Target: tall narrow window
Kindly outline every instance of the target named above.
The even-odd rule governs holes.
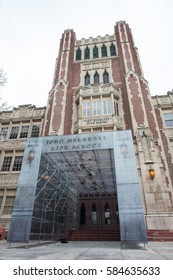
[[[103,75],[103,83],[109,83],[109,76],[107,72],[106,73],[106,69]]]
[[[93,224],[97,224],[97,211],[95,203],[94,202],[92,206],[91,219],[91,223]]]
[[[20,171],[21,169],[23,156],[16,156],[14,160],[13,169],[13,171]]]
[[[80,224],[85,224],[85,205],[83,204],[81,205],[80,214]]]
[[[94,84],[98,84],[99,82],[99,76],[97,72],[96,72],[94,76]]]
[[[97,101],[93,101],[92,104],[92,115],[100,115],[101,113],[101,104],[100,100],[95,100]]]
[[[0,134],[0,140],[5,140],[7,135],[8,129],[8,127],[2,127]]]
[[[114,103],[115,109],[115,115],[119,116],[119,107],[117,102]]]
[[[31,135],[31,137],[39,137],[40,127],[40,125],[33,125]]]
[[[87,59],[91,58],[90,57],[90,51],[88,47],[85,49],[84,56],[84,58]]]
[[[116,49],[114,44],[112,43],[110,47],[110,52],[111,56],[116,56]]]
[[[98,48],[95,46],[93,50],[93,58],[98,58]]]
[[[28,134],[29,126],[22,126],[20,136],[20,138],[27,138]]]
[[[106,203],[105,206],[105,224],[110,224],[110,208],[108,203]]]
[[[86,116],[90,116],[91,105],[90,101],[87,101],[83,102],[83,116],[85,117]]]
[[[102,52],[102,57],[107,57],[107,49],[105,45],[103,45],[101,50]]]
[[[103,114],[107,115],[105,114],[111,114],[112,113],[111,110],[111,103],[110,99],[104,99],[102,105],[103,103]]]
[[[3,210],[3,214],[11,214],[13,209],[15,198],[15,196],[7,196],[6,199],[5,204]]]
[[[173,127],[173,113],[165,113],[163,114],[165,121],[166,127]]]
[[[18,136],[19,127],[12,127],[10,135],[10,139],[16,139]]]
[[[87,71],[87,75],[86,73],[84,83],[86,85],[90,84],[90,76]]]
[[[79,47],[76,52],[76,61],[82,60],[81,59],[81,49]]]
[[[9,157],[4,157],[3,163],[1,169],[1,171],[9,171],[10,169],[12,158],[12,156],[7,156]]]

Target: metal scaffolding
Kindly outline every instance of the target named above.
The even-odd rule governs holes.
[[[76,228],[77,220],[77,190],[73,184],[73,182],[69,182],[69,178],[67,176],[56,163],[52,160],[48,154],[42,154],[40,164],[39,174],[37,184],[34,204],[30,236],[30,239],[54,239],[58,240],[67,239],[69,230]]]

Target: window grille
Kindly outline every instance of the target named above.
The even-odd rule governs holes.
[[[21,169],[23,156],[16,156],[14,160],[13,169],[13,171],[20,171]]]
[[[39,137],[40,129],[40,125],[33,125],[31,135],[31,137]]]
[[[21,133],[20,134],[20,138],[27,138],[28,134],[29,126],[22,126]]]
[[[90,116],[91,104],[91,102],[87,101],[85,102],[83,102],[83,116]]]
[[[111,114],[111,103],[110,99],[105,99],[107,100],[103,100],[103,114]]]
[[[0,136],[0,140],[5,140],[7,135],[8,129],[8,127],[2,127],[1,129]]]
[[[3,209],[3,214],[11,214],[13,209],[15,198],[15,196],[7,196],[6,198],[5,205]]]
[[[18,136],[19,127],[12,127],[10,135],[10,139],[16,139]]]
[[[12,156],[8,156],[10,157],[4,157],[3,163],[1,169],[1,171],[9,171],[10,169],[12,158]]]
[[[92,104],[92,114],[95,115],[100,115],[101,113],[101,104],[100,100],[96,100],[98,101],[93,101]]]

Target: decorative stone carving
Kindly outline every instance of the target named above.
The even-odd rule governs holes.
[[[145,162],[148,163],[153,162],[153,157],[152,152],[154,149],[154,142],[153,137],[149,128],[144,125],[137,129],[136,137],[137,139],[138,151],[143,151],[144,155]]]
[[[17,174],[11,174],[9,175],[1,175],[0,178],[0,186],[4,186],[3,187],[7,185],[9,186],[10,185],[17,186],[18,179],[19,175]]]

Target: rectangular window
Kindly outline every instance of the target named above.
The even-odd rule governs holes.
[[[0,140],[2,140],[2,141],[6,139],[7,134],[8,130],[8,127],[2,127],[1,129],[0,136]]]
[[[12,158],[12,156],[7,156],[9,157],[4,157],[3,163],[1,169],[1,171],[9,171],[10,169]]]
[[[115,113],[116,116],[119,116],[119,108],[118,103],[114,103]]]
[[[101,104],[100,100],[96,100],[98,101],[93,101],[92,104],[92,115],[100,115],[101,113]]]
[[[15,198],[15,196],[7,196],[6,198],[5,205],[3,209],[3,214],[11,214],[13,209]]]
[[[21,169],[23,156],[16,156],[14,160],[13,169],[13,171],[20,171]]]
[[[110,99],[107,99],[103,100],[103,114],[111,114],[111,103]]]
[[[1,208],[3,197],[4,196],[0,196],[0,208]]]
[[[40,129],[40,125],[33,125],[31,135],[31,137],[39,137]]]
[[[166,126],[169,127],[173,127],[173,113],[166,113],[164,114],[163,114],[165,121]]]
[[[22,126],[20,136],[20,138],[27,138],[28,134],[29,126]]]
[[[18,135],[19,127],[12,127],[10,135],[10,139],[17,139]]]
[[[90,116],[91,112],[91,102],[87,101],[85,102],[83,102],[83,116],[85,117],[86,116]]]

